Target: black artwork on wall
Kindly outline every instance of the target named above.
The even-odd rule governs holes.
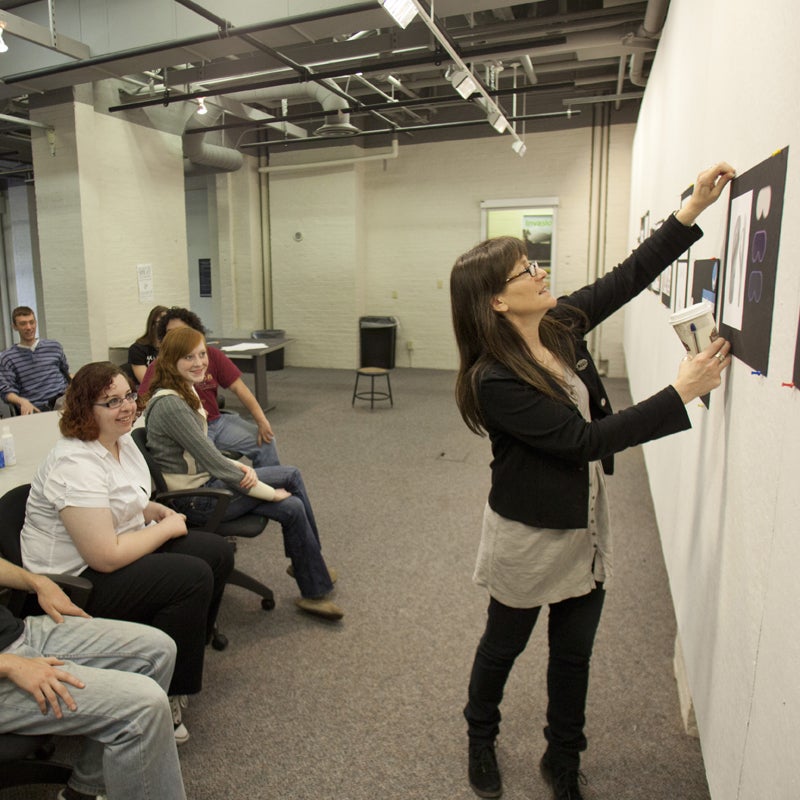
[[[721,335],[732,342],[733,354],[763,375],[767,374],[772,326],[777,266],[788,155],[788,146],[731,181],[727,243],[723,273],[718,295],[717,320]]]

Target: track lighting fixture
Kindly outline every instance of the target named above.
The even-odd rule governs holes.
[[[380,3],[402,29],[406,28],[417,14],[417,8],[411,0],[379,0]]]
[[[205,104],[205,99],[202,97],[197,98],[198,108],[196,112],[199,115],[203,115],[207,114],[208,110]]]
[[[505,132],[508,126],[508,122],[507,120],[500,110],[495,107],[495,108],[488,113],[487,118],[488,121],[497,132],[501,134]]]
[[[450,74],[449,79],[453,87],[463,99],[467,99],[477,91],[477,84],[471,73],[466,69],[456,69]]]

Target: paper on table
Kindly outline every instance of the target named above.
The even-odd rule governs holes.
[[[257,343],[248,343],[244,342],[233,345],[225,346],[221,348],[224,352],[243,352],[255,350],[267,349],[268,345]]]

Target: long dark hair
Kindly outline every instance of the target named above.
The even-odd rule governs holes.
[[[168,311],[168,307],[161,305],[157,305],[151,309],[148,315],[145,332],[136,341],[137,344],[142,344],[149,345],[156,348],[158,347],[159,338],[157,333],[159,318]]]
[[[450,286],[453,323],[460,361],[456,384],[456,401],[462,417],[470,430],[482,436],[486,432],[478,398],[479,383],[484,370],[498,362],[519,378],[547,396],[564,403],[571,402],[563,376],[552,372],[536,361],[517,329],[504,315],[492,310],[491,299],[503,292],[508,275],[518,261],[528,256],[525,242],[515,237],[503,236],[486,240],[458,258],[451,271]],[[566,365],[573,365],[575,357],[575,328],[580,324],[582,312],[574,309],[575,314],[565,320],[548,312],[541,321],[539,331],[542,344]]]

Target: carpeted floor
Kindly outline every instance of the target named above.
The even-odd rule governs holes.
[[[199,800],[468,800],[474,796],[466,780],[466,738],[462,710],[473,652],[483,628],[486,596],[470,582],[489,479],[489,443],[469,433],[454,408],[452,372],[402,369],[391,373],[396,406],[351,405],[354,372],[288,368],[270,374],[271,422],[277,433],[282,462],[301,466],[320,527],[326,558],[340,572],[335,598],[347,614],[341,623],[328,623],[304,615],[295,608],[296,587],[286,573],[279,526],[272,522],[260,538],[239,543],[236,564],[267,582],[276,592],[277,608],[265,613],[255,596],[235,587],[227,590],[219,622],[231,643],[225,652],[208,651],[204,692],[192,698],[184,719],[192,738],[180,751],[188,798]],[[672,667],[675,624],[641,453],[636,448],[617,457],[617,474],[608,481],[616,539],[616,574],[596,644],[587,716],[586,800],[704,800],[709,797],[699,743],[683,733]],[[546,645],[542,620],[508,682],[498,754],[508,800],[550,798],[536,766],[543,747]],[[0,791],[3,798],[55,798],[55,788]],[[611,380],[607,383],[616,408],[630,403],[625,381]]]

